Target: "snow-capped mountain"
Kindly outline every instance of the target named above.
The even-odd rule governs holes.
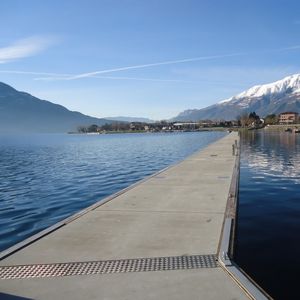
[[[249,112],[254,111],[262,117],[273,113],[277,114],[286,111],[293,111],[300,112],[300,74],[296,74],[284,78],[284,79],[271,83],[262,85],[255,86],[231,98],[221,101],[216,104],[203,109],[186,110],[173,119],[176,120],[185,121],[189,120],[194,121],[206,119],[221,119],[228,120],[235,119],[236,117],[244,112]]]

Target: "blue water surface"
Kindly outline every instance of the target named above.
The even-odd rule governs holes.
[[[20,135],[0,136],[0,250],[4,250],[10,246],[44,229],[107,196],[112,194],[157,171],[182,159],[212,142],[224,136],[225,132],[196,132],[192,133],[121,134],[99,135],[70,135],[66,134]]]
[[[284,132],[252,131],[242,135],[241,169],[237,235],[236,262],[252,277],[275,299],[300,299],[298,284],[300,264],[300,134]]]

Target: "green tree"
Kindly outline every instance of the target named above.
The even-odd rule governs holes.
[[[97,132],[98,130],[98,125],[92,124],[94,125],[90,125],[87,130],[89,131],[87,132]]]
[[[264,120],[266,125],[273,125],[278,123],[278,116],[277,118],[276,114],[270,114],[268,115],[264,118]]]

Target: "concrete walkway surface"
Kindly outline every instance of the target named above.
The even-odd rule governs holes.
[[[19,277],[0,279],[0,298],[8,294],[11,299],[171,299],[249,299],[243,291],[222,268],[206,260],[208,255],[217,255],[228,195],[236,157],[232,155],[232,145],[238,138],[237,133],[231,133],[181,162],[145,180],[103,204],[95,206],[80,217],[39,239],[0,261],[0,269],[7,265],[15,271],[18,265],[29,265],[31,269]],[[153,258],[157,258],[155,265],[145,267],[145,259],[154,264]],[[93,262],[87,270],[81,265],[86,262]],[[48,272],[38,271],[37,263],[42,269],[47,267]],[[119,273],[121,264],[126,272]],[[60,275],[55,275],[59,269],[63,270]]]

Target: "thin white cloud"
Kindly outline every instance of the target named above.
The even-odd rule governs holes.
[[[16,41],[12,44],[8,46],[0,48],[0,64],[8,63],[9,62],[34,55],[39,53],[47,48],[56,41],[52,38],[48,37],[48,38],[36,36],[32,36],[32,37],[27,38]]]

